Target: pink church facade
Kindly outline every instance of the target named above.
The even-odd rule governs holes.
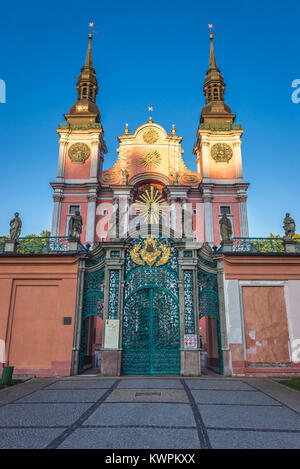
[[[92,64],[91,36],[86,61],[77,82],[78,97],[76,102],[65,116],[67,123],[59,125],[59,156],[57,177],[51,184],[54,190],[54,203],[51,232],[53,236],[67,236],[69,218],[76,210],[80,211],[83,221],[82,244],[107,241],[113,238],[114,220],[120,213],[120,236],[126,238],[130,230],[134,229],[140,216],[138,205],[141,194],[152,186],[160,199],[156,207],[151,201],[151,209],[163,209],[163,224],[177,233],[178,237],[184,235],[194,242],[220,245],[219,220],[224,212],[231,221],[234,237],[248,237],[247,200],[247,189],[249,184],[245,182],[242,168],[241,149],[242,125],[234,123],[235,116],[224,100],[224,80],[216,64],[212,38],[209,65],[204,84],[206,103],[203,107],[199,125],[195,126],[196,140],[194,151],[197,168],[195,172],[187,168],[183,160],[182,137],[178,136],[174,125],[168,132],[150,117],[148,122],[142,125],[132,133],[125,127],[124,134],[118,137],[119,143],[118,156],[112,168],[103,171],[103,162],[107,152],[99,110],[95,99],[98,87],[95,71]]]

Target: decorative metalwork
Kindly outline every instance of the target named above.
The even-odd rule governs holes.
[[[126,251],[125,264],[125,278],[123,324],[122,372],[125,374],[180,373],[180,341],[178,289],[177,252],[171,245],[170,239],[158,238],[157,243],[170,250],[170,257],[164,266],[136,265],[132,259],[131,252],[135,246],[140,244],[141,240],[133,240]]]
[[[157,166],[159,165],[161,161],[161,157],[158,151],[154,150],[151,150],[149,151],[141,157],[141,160],[144,166],[149,169],[152,166]]]
[[[158,223],[160,219],[163,215],[170,207],[163,205],[164,199],[156,187],[150,186],[150,192],[147,188],[144,193],[139,196],[139,197],[133,205],[140,213],[141,218],[147,223]]]
[[[144,245],[142,249],[142,241],[134,246],[130,252],[130,255],[134,263],[140,265],[145,265],[145,263],[150,266],[153,266],[156,261],[157,261],[156,267],[161,266],[167,263],[170,257],[170,247],[162,243],[161,242],[157,248],[157,243],[155,239],[150,235],[146,238],[148,239],[144,240]]]
[[[80,130],[100,129],[102,129],[102,127],[101,123],[82,124],[75,124],[63,123],[59,123],[58,126],[59,129],[63,129]]]
[[[118,319],[118,309],[119,287],[119,271],[117,270],[112,270],[110,271],[109,282],[109,296],[108,315],[108,319]]]
[[[151,144],[153,144],[158,140],[159,136],[158,132],[154,129],[150,129],[143,133],[143,139],[146,143]]]
[[[194,304],[193,281],[193,271],[189,270],[185,270],[183,275],[184,279],[184,306],[185,334],[195,334],[194,308]]]
[[[110,256],[112,258],[119,258],[120,256],[120,251],[111,251]]]
[[[270,253],[283,252],[285,251],[284,240],[283,238],[233,238],[233,252],[250,253]]]
[[[219,310],[218,287],[217,274],[215,273],[208,272],[198,267],[198,287],[199,309],[199,319],[200,319],[206,316],[214,317],[217,322],[217,336],[218,346],[219,364],[219,368],[221,375],[223,372],[223,361],[222,348],[220,326]],[[203,264],[203,259],[200,257],[199,261]]]
[[[103,319],[104,297],[104,267],[94,272],[87,272],[85,275],[84,289],[83,302],[83,309],[82,316],[83,320],[90,316],[97,316]]]
[[[85,161],[89,158],[90,154],[90,149],[88,145],[84,143],[80,142],[79,142],[70,146],[68,153],[70,160],[74,163],[85,163]]]
[[[193,252],[191,251],[184,251],[183,253],[183,257],[186,258],[192,258],[193,256]]]
[[[224,162],[228,163],[232,157],[233,153],[232,149],[229,144],[223,143],[217,143],[212,146],[211,151],[211,155],[213,159],[217,162]]]
[[[42,254],[61,253],[69,251],[69,242],[67,237],[47,237],[30,236],[26,237],[19,238],[19,239],[16,245],[16,254]],[[77,248],[83,252],[87,252],[86,248],[79,243]]]
[[[95,265],[95,261],[89,261],[87,265],[87,269],[84,280],[84,288],[82,312],[79,358],[79,374],[84,370],[84,356],[86,332],[86,319],[92,316],[96,316],[103,319],[104,305],[104,265],[102,268],[95,271],[89,271],[89,269],[93,269]]]
[[[202,123],[200,124],[199,124],[198,128],[202,130],[218,130],[222,131],[235,130],[242,130],[242,124],[218,124],[212,124]]]

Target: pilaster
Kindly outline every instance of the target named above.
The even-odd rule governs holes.
[[[226,316],[225,299],[225,291],[224,293],[225,285],[225,279],[223,259],[222,255],[218,255],[214,257],[217,262],[217,275],[218,287],[219,309],[220,324],[221,336],[222,347],[223,365],[223,372],[224,376],[232,376],[231,353],[228,341],[227,324]]]

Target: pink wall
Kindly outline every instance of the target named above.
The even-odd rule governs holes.
[[[78,256],[40,257],[9,257],[0,257],[0,339],[5,341],[6,349],[6,363],[15,367],[14,374],[33,374],[37,376],[70,376],[71,366],[73,337],[75,316],[78,266]],[[71,317],[71,325],[63,325],[63,317]]]

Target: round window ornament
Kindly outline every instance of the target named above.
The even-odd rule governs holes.
[[[220,163],[224,162],[229,163],[230,159],[232,158],[233,154],[232,148],[226,143],[217,143],[212,146],[211,151],[211,155],[214,160],[219,163],[220,161]]]
[[[90,149],[88,145],[84,143],[78,142],[79,143],[72,144],[69,149],[68,154],[70,159],[72,163],[85,163],[85,161],[89,158],[90,154]]]
[[[143,133],[143,139],[146,143],[150,144],[154,144],[158,139],[159,137],[159,133],[158,135],[157,131],[152,128]]]

